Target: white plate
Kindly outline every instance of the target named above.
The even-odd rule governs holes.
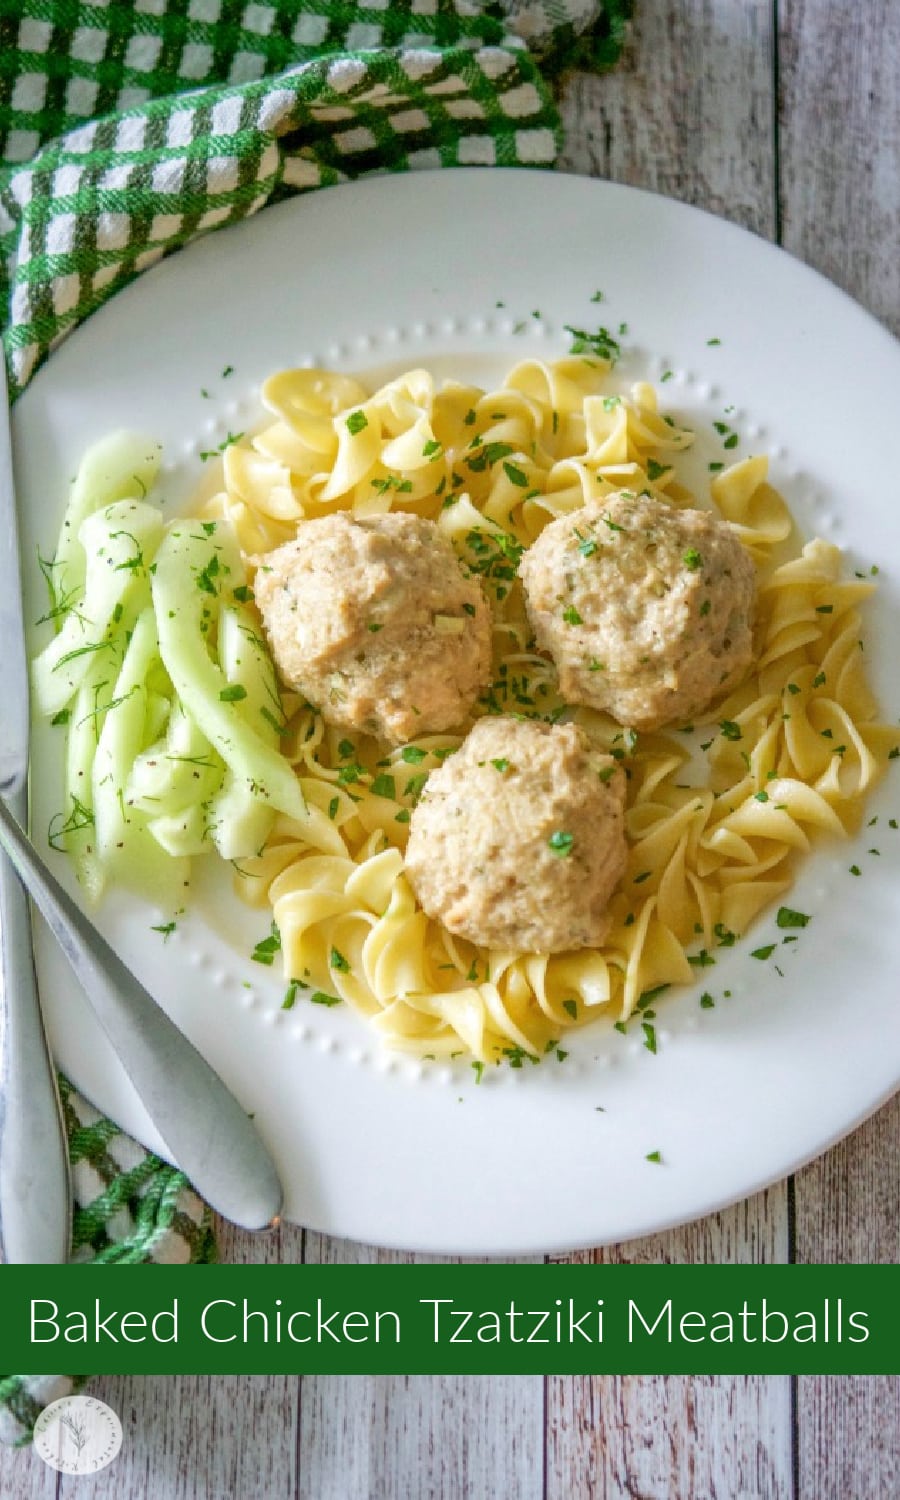
[[[562,326],[628,325],[620,376],[676,374],[660,387],[669,410],[707,424],[732,404],[742,452],[765,451],[803,531],[839,540],[853,568],[881,564],[881,589],[871,619],[871,664],[887,715],[897,719],[896,615],[900,530],[892,447],[900,362],[897,345],[870,317],[807,268],[745,232],[689,208],[620,186],[551,174],[472,170],[382,178],[297,199],[205,240],[144,275],[59,349],[17,406],[14,421],[29,621],[43,612],[35,549],[52,547],[73,467],[88,444],[120,424],[142,428],[166,444],[166,504],[176,511],[203,472],[197,453],[254,420],[258,383],[275,368],[311,361],[366,375],[418,364],[487,381],[523,354],[559,354],[569,346]],[[521,1070],[489,1069],[479,1087],[469,1066],[417,1064],[381,1055],[361,1018],[303,1003],[284,1013],[280,977],[248,960],[266,922],[239,909],[225,882],[208,882],[168,942],[150,927],[171,917],[118,894],[100,909],[97,924],[240,1097],[274,1151],[285,1179],[288,1217],[331,1234],[437,1252],[525,1253],[623,1240],[704,1214],[779,1177],[854,1128],[900,1081],[900,1036],[892,975],[900,901],[900,832],[887,827],[900,804],[893,767],[870,803],[878,822],[851,845],[823,847],[808,863],[790,901],[814,920],[775,965],[751,959],[750,949],[779,936],[771,917],[699,975],[698,985],[659,1004],[657,1056],[602,1023],[566,1043],[570,1057]],[[94,1102],[142,1140],[160,1146],[54,946],[39,932],[37,955],[57,1061]],[[60,800],[60,732],[34,726],[33,813],[38,842]],[[701,479],[716,450],[701,445],[694,470]],[[73,888],[64,860],[50,853],[52,865]],[[698,1007],[702,989],[717,996],[714,1010]]]

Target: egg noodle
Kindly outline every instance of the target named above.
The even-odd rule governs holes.
[[[625,393],[611,389],[608,360],[574,355],[551,362],[524,360],[492,391],[447,381],[439,390],[426,370],[411,370],[371,394],[347,376],[309,369],[284,371],[266,381],[261,399],[275,420],[250,439],[232,442],[223,452],[224,489],[209,501],[206,514],[231,521],[248,564],[295,536],[305,520],[341,509],[363,516],[400,509],[433,519],[484,586],[494,614],[494,680],[475,711],[558,720],[564,713],[623,764],[627,777],[628,870],[611,904],[613,926],[602,949],[547,955],[480,950],[450,934],[420,910],[403,869],[409,820],[428,775],[461,743],[460,735],[430,735],[389,751],[373,738],[332,727],[311,707],[288,695],[289,728],[280,746],[296,770],[307,804],[329,817],[345,848],[340,856],[311,848],[300,825],[281,815],[260,855],[240,862],[235,886],[243,900],[270,908],[281,939],[286,979],[315,991],[315,999],[350,1001],[391,1046],[436,1057],[467,1051],[483,1061],[542,1055],[567,1030],[604,1014],[625,1021],[648,989],[692,981],[695,963],[718,945],[730,946],[791,883],[797,862],[819,834],[850,834],[897,731],[875,722],[876,704],[866,682],[859,607],[874,587],[868,579],[841,580],[841,552],[820,538],[791,549],[792,519],[782,498],[767,482],[767,458],[751,456],[716,474],[710,486],[713,505],[732,526],[757,565],[759,584],[754,666],[743,684],[686,732],[634,734],[600,712],[563,703],[552,664],[534,649],[516,569],[521,554],[550,521],[622,489],[645,492],[678,508],[698,503],[677,480],[674,462],[694,436],[659,411],[655,388],[641,381]]]

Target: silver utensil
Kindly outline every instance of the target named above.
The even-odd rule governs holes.
[[[273,1161],[246,1112],[216,1074],[122,962],[48,870],[6,804],[0,800],[0,843],[62,948],[171,1159],[182,1169],[198,1193],[225,1217],[248,1229],[264,1228],[278,1219],[283,1192]],[[0,699],[0,795],[6,798],[23,786],[27,772],[28,716],[27,678],[11,468],[5,480],[0,468]],[[35,1210],[40,1192],[25,1185],[41,1171],[35,1146],[6,1128],[0,1145],[0,1208],[8,1247],[11,1214],[13,1248],[24,1243],[23,1215]],[[9,1056],[6,1082],[13,1092],[4,1094],[7,1120],[33,1090],[42,1064],[24,1019],[28,1013],[14,972],[7,996],[7,1026],[14,1015],[20,1040],[17,1054]],[[4,1171],[2,1152],[17,1150]],[[0,431],[7,439],[5,413],[0,412]],[[4,934],[4,953],[11,947]]]
[[[71,1230],[71,1203],[68,1152],[56,1079],[45,1037],[34,968],[30,910],[25,892],[9,861],[0,852],[0,1243],[7,1263],[55,1264],[67,1260]],[[28,749],[28,687],[23,630],[16,515],[12,472],[5,365],[0,349],[0,640],[4,644],[0,653],[0,788],[21,821],[26,817],[27,799],[24,788]]]
[[[71,1230],[71,1201],[68,1155],[59,1097],[42,1021],[34,967],[30,913],[26,893],[8,859],[0,854],[0,1051],[0,1244],[8,1264],[58,1264],[67,1260]],[[25,796],[20,793],[13,802],[18,816],[24,816]]]

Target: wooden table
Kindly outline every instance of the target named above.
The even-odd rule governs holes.
[[[127,1437],[119,1460],[95,1480],[60,1479],[29,1452],[0,1454],[0,1493],[8,1500],[92,1497],[126,1500],[559,1500],[887,1500],[900,1494],[900,1381],[878,1378],[324,1378],[222,1377],[101,1379],[91,1388],[121,1415]],[[814,265],[900,334],[900,2],[892,0],[641,0],[628,54],[612,77],[575,76],[565,88],[566,169],[650,188],[737,221]],[[592,1253],[595,1262],[897,1262],[900,1100],[896,1099],[854,1135],[796,1176],[726,1211],[672,1233]],[[412,1259],[289,1229],[259,1240],[222,1226],[220,1244],[226,1262],[406,1261]],[[835,369],[836,388],[853,372]],[[893,454],[896,433],[882,434]]]

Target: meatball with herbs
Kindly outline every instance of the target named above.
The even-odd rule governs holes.
[[[756,584],[754,564],[730,526],[710,513],[697,510],[679,510],[650,497],[625,491],[593,501],[548,525],[522,559],[519,571],[525,590],[528,613],[539,646],[552,656],[565,699],[606,711],[624,725],[648,731],[696,716],[741,680],[751,663]]]
[[[361,517],[339,512],[301,523],[297,538],[260,559],[253,590],[281,679],[306,697],[330,722],[399,743],[420,735],[444,731],[464,724],[490,677],[492,629],[489,607],[478,581],[464,576],[453,549],[431,521],[401,511]]]
[[[509,951],[551,953],[599,945],[609,929],[608,903],[625,869],[627,855],[624,828],[625,777],[614,759],[594,749],[585,733],[574,724],[550,725],[539,721],[494,717],[480,719],[459,749],[431,774],[411,820],[405,869],[422,908],[454,934],[480,946]]]

